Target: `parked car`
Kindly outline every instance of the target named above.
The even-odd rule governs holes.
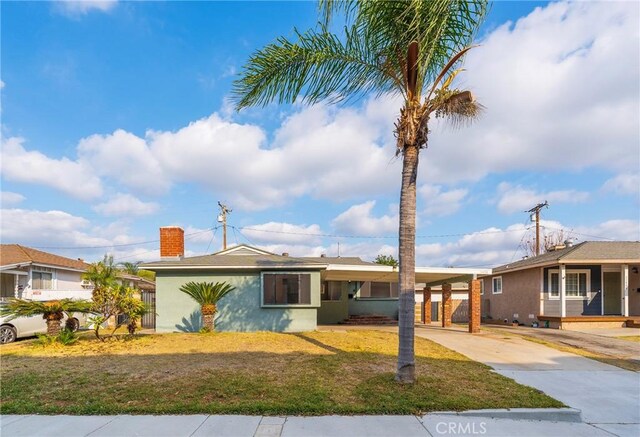
[[[40,315],[29,317],[17,317],[10,320],[10,316],[0,316],[0,344],[10,343],[19,338],[31,337],[41,333],[46,333],[47,329],[46,322]],[[86,315],[78,313],[72,314],[75,328],[74,331],[86,324]],[[64,327],[68,318],[66,313],[62,321],[62,326]]]

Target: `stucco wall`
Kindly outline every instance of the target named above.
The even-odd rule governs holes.
[[[483,278],[484,284],[484,293],[481,297],[481,303],[482,307],[481,312],[483,316],[489,316],[493,319],[500,320],[506,319],[510,321],[516,319],[521,323],[529,324],[535,320],[540,311],[540,269],[529,269],[520,271],[491,276]],[[502,294],[492,294],[492,277],[502,276]],[[529,317],[533,314],[533,318]]]
[[[379,315],[384,315],[398,320],[398,299],[377,299],[369,298],[357,299],[355,298],[348,301],[348,310],[350,315],[368,315],[372,314]]]
[[[317,314],[318,320],[318,324],[334,324],[342,322],[349,317],[348,290],[348,283],[342,280],[341,285],[342,292],[340,300],[332,301],[321,301],[321,304]]]
[[[55,289],[59,290],[78,291],[85,290],[81,285],[82,277],[81,279],[82,273],[57,269],[56,270],[57,285]]]
[[[261,307],[261,291],[260,274],[253,272],[230,274],[220,274],[209,272],[167,272],[159,271],[156,277],[156,332],[197,332],[201,327],[201,315],[199,305],[192,299],[178,289],[188,281],[227,282],[237,288],[220,301],[218,306],[219,310],[215,322],[217,331],[260,331],[297,332],[315,330],[317,325],[317,309],[320,305],[320,272],[299,272],[311,274],[311,305],[307,307],[297,307],[277,308]]]

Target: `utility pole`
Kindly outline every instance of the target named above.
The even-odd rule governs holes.
[[[223,224],[223,250],[227,250],[227,215],[233,211],[218,200],[218,204],[220,209],[220,213],[218,216],[218,222]]]
[[[549,206],[547,201],[545,199],[544,203],[539,203],[528,211],[524,211],[531,214],[531,216],[535,215],[536,228],[535,245],[535,254],[537,257],[540,253],[540,210],[545,207]]]

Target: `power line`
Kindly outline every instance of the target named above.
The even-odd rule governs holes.
[[[61,250],[66,249],[101,249],[105,248],[126,247],[144,245],[153,243],[157,243],[161,240],[156,239],[155,240],[151,240],[133,243],[119,244],[115,244],[99,246],[32,246],[33,248],[40,249],[57,249]],[[216,227],[207,229],[196,232],[185,234],[186,239],[196,235],[211,231],[218,228],[218,226]]]
[[[248,227],[239,227],[229,226],[238,230],[251,231],[267,233],[274,233],[281,234],[310,236],[332,238],[370,239],[396,239],[399,237],[390,235],[382,236],[343,235],[316,233],[271,230]],[[449,237],[473,235],[496,234],[514,232],[521,232],[531,229],[527,228],[525,229],[487,231],[449,234],[433,235],[417,235],[416,238],[445,238]]]

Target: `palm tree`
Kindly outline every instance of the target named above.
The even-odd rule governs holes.
[[[195,282],[191,281],[182,286],[180,290],[194,299],[201,307],[201,311],[203,322],[203,326],[206,331],[212,332],[214,329],[214,316],[217,311],[217,302],[236,288],[225,282],[212,283],[202,282]]]
[[[75,312],[86,313],[91,312],[92,304],[90,301],[66,299],[47,301],[34,301],[14,298],[9,300],[6,306],[2,311],[2,315],[9,315],[11,319],[18,317],[29,317],[41,314],[47,325],[47,335],[52,336],[57,336],[61,330],[61,322],[65,313],[70,314]]]
[[[124,272],[128,274],[134,275],[138,275],[139,271],[139,265],[143,262],[141,261],[138,261],[134,262],[122,262],[118,264],[119,268]]]
[[[297,41],[282,37],[252,55],[234,85],[233,95],[238,109],[255,105],[265,105],[271,102],[293,103],[301,96],[303,101],[309,104],[325,101],[333,103],[370,95],[394,94],[402,96],[404,102],[395,126],[397,153],[403,157],[400,199],[399,234],[399,348],[396,380],[408,383],[415,382],[414,333],[415,233],[416,189],[419,151],[427,146],[428,122],[432,116],[446,118],[458,123],[472,119],[479,114],[481,107],[469,92],[452,87],[453,80],[460,70],[454,69],[466,52],[487,10],[487,0],[457,0],[355,1],[320,0],[321,22],[316,29],[296,33]],[[336,13],[341,13],[346,19],[343,36],[330,33],[329,27]]]

